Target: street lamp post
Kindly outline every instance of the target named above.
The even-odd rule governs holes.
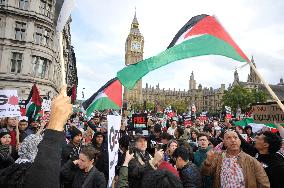
[[[82,93],[82,99],[84,100],[85,99],[84,92],[85,88],[83,88]]]

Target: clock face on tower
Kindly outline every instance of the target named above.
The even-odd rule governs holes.
[[[137,52],[141,51],[141,43],[137,41],[133,41],[132,43],[131,41],[131,51],[137,51]]]

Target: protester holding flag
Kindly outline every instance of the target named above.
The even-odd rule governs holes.
[[[38,152],[33,164],[26,174],[24,188],[31,188],[33,187],[42,188],[50,187],[59,188],[60,186],[59,176],[60,178],[61,157],[62,148],[64,141],[64,134],[63,132],[65,123],[70,116],[72,112],[72,106],[70,103],[70,98],[66,96],[66,86],[61,89],[60,94],[52,100],[50,120],[46,129],[44,133],[43,139],[38,147]]]

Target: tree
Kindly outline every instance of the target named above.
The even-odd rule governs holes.
[[[143,110],[143,104],[138,102],[135,102],[133,103],[131,108],[133,109],[131,110],[139,111]]]
[[[229,90],[230,91],[225,91],[225,93],[222,99],[222,102],[224,106],[229,106],[231,107],[233,112],[236,112],[238,107],[240,107],[242,111],[243,112],[247,112],[249,109],[251,103],[261,102],[265,102],[267,99],[267,95],[265,92],[256,90],[257,89],[249,90],[241,86],[234,86],[233,89]]]
[[[182,113],[187,111],[188,105],[189,104],[185,101],[181,100],[177,100],[175,101],[174,101],[171,103],[171,107],[177,111],[178,113]]]
[[[155,106],[155,103],[151,101],[147,101],[146,104],[146,110],[154,110]]]

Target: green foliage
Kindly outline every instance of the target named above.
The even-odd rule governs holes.
[[[171,107],[177,111],[178,113],[182,113],[187,111],[188,106],[188,102],[187,102],[183,100],[175,100],[177,101],[172,101],[171,106]]]
[[[149,110],[154,110],[155,106],[155,103],[150,101],[148,102],[147,100],[146,105],[146,109]]]
[[[138,102],[136,102],[132,104],[132,110],[143,110],[143,104]]]
[[[222,102],[224,106],[229,106],[231,107],[233,112],[237,112],[236,111],[239,105],[240,109],[241,107],[242,112],[247,112],[251,103],[264,102],[266,101],[268,96],[267,95],[265,92],[261,91],[257,91],[256,89],[250,90],[247,89],[241,86],[236,86],[232,89],[228,91],[225,91],[225,93],[222,99]]]

